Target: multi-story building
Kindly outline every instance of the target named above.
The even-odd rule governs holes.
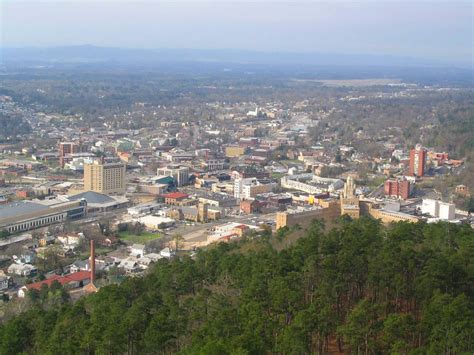
[[[406,221],[407,222],[415,223],[419,221],[419,219],[417,216],[405,213],[398,211],[392,211],[385,209],[381,208],[377,205],[371,202],[365,201],[361,203],[361,207],[363,207],[363,212],[362,214],[371,216],[376,219],[381,220],[383,223],[388,224],[394,222]]]
[[[167,213],[168,217],[179,220],[188,220],[190,221],[206,223],[210,220],[216,220],[221,218],[220,210],[216,209],[210,209],[207,204],[200,203],[196,206],[184,206],[177,208],[173,209]]]
[[[426,164],[427,152],[419,143],[410,152],[409,171],[409,175],[414,176],[420,177],[424,176]]]
[[[423,214],[427,214],[434,218],[438,218],[442,220],[455,220],[455,205],[451,203],[448,203],[437,200],[429,199],[422,199],[421,211]]]
[[[284,212],[277,212],[276,217],[276,229],[298,225],[303,228],[307,228],[311,223],[315,219],[323,220],[326,224],[330,224],[341,215],[340,204],[338,201],[333,201],[326,203],[324,207],[319,206],[315,207],[291,209]]]
[[[165,204],[169,205],[180,206],[185,205],[194,204],[198,201],[192,201],[188,198],[189,196],[190,195],[180,192],[171,192],[173,193],[168,193],[161,196],[165,199],[164,200]]]
[[[385,195],[400,198],[404,200],[408,199],[410,195],[411,190],[411,186],[409,181],[406,179],[390,179],[385,182],[384,187],[384,191]]]
[[[439,152],[429,151],[427,154],[428,159],[436,165],[434,166],[440,166],[444,164],[445,162],[449,160],[449,154],[445,152]]]
[[[204,167],[207,171],[211,171],[220,170],[224,169],[225,163],[225,161],[221,159],[209,159],[204,162]]]
[[[234,190],[233,188],[234,196],[237,200],[238,199],[242,198],[243,188],[246,185],[256,185],[257,183],[257,179],[255,178],[236,178],[234,181]]]
[[[105,194],[123,194],[126,190],[125,176],[126,166],[122,163],[105,163],[102,161],[95,161],[91,164],[84,164],[84,190],[97,192]]]
[[[344,182],[339,179],[326,178],[320,177],[311,173],[306,173],[302,174],[285,176],[281,178],[281,185],[283,188],[297,190],[305,192],[311,194],[318,194],[328,192],[334,192],[344,186]]]
[[[462,196],[469,197],[470,197],[470,190],[468,186],[464,185],[460,184],[462,185],[457,185],[455,189],[455,193]],[[0,180],[0,184],[1,186],[1,182]]]
[[[422,199],[421,211],[423,214],[427,214],[433,217],[435,217],[439,215],[439,205],[437,200],[429,199]]]
[[[256,195],[264,193],[271,192],[276,186],[277,188],[277,183],[269,181],[263,181],[256,179],[258,178],[239,178],[235,179],[234,184],[234,197],[237,199],[253,199]]]
[[[260,194],[262,194],[270,192],[275,188],[277,187],[277,183],[272,182],[264,183],[257,182],[257,184],[253,185],[244,185],[242,189],[242,191],[241,198],[246,199],[251,199]]]
[[[59,144],[59,161],[61,166],[64,167],[65,164],[70,162],[72,160],[73,154],[82,153],[84,153],[88,151],[88,146],[81,143],[69,142],[62,142],[60,143]]]
[[[172,176],[175,181],[177,186],[182,186],[188,184],[189,180],[189,168],[185,166],[175,165],[171,165],[166,167],[160,168],[157,169],[157,175],[160,176]]]
[[[439,213],[437,217],[442,220],[454,220],[455,218],[455,205],[451,203],[441,202],[440,200],[439,205]]]

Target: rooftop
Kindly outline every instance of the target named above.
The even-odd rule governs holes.
[[[34,283],[25,285],[25,287],[29,290],[33,289],[40,290],[43,284],[50,286],[54,281],[58,281],[62,286],[70,282],[79,281],[90,279],[91,273],[88,271],[80,271],[75,273],[63,276],[55,275],[48,279]]]
[[[174,193],[170,193],[162,195],[165,198],[178,199],[187,198],[189,195],[186,194],[181,192],[172,192]]]
[[[115,202],[115,200],[111,197],[107,195],[91,191],[86,191],[88,192],[83,192],[69,197],[70,200],[74,201],[84,199],[86,200],[88,204],[101,204]]]
[[[8,204],[0,205],[0,219],[31,213],[39,211],[48,209],[48,206],[38,203],[30,201],[16,201]]]

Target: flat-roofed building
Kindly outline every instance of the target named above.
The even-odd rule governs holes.
[[[318,194],[326,192],[334,192],[344,187],[344,183],[341,179],[326,178],[320,177],[311,173],[305,173],[303,174],[292,175],[281,177],[281,187],[288,189],[292,189],[302,191],[311,194]]]
[[[363,205],[367,205],[364,207],[364,211],[367,211],[369,215],[376,219],[380,220],[386,224],[394,222],[398,222],[403,221],[415,223],[419,221],[419,219],[417,216],[405,213],[398,211],[390,211],[386,209],[380,208],[374,203],[364,201]]]
[[[174,192],[162,195],[164,199],[165,204],[170,205],[178,206],[181,205],[188,205],[189,203],[187,202],[183,203],[183,201],[187,201],[189,196],[190,195],[180,192]],[[193,203],[194,205],[197,201]]]
[[[229,158],[238,157],[245,154],[245,147],[237,146],[227,146],[225,149],[225,156]]]
[[[417,144],[414,149],[410,150],[409,173],[409,175],[414,176],[420,177],[424,176],[425,172],[426,166],[427,151],[419,144]]]
[[[188,184],[189,178],[189,168],[185,166],[175,165],[171,165],[171,166],[160,168],[157,169],[157,175],[174,177],[173,178],[175,181],[177,186],[182,186]]]
[[[434,218],[438,218],[442,220],[455,220],[455,205],[453,204],[431,199],[423,199],[422,201],[421,210],[423,214],[427,214]]]
[[[390,179],[385,182],[384,187],[384,191],[385,195],[391,196],[403,199],[404,200],[408,199],[409,196],[411,191],[411,187],[410,182],[406,179]]]
[[[71,201],[65,198],[59,198],[48,200],[18,201],[2,205],[0,205],[0,230],[6,230],[11,233],[15,233],[43,227],[57,223],[61,223],[67,220],[78,218],[85,216],[87,212],[87,202],[83,199],[75,201]]]
[[[341,213],[340,204],[338,201],[329,201],[324,206],[320,206],[303,208],[290,209],[284,212],[277,212],[276,217],[276,229],[284,227],[291,227],[297,225],[301,226],[303,228],[307,228],[313,220],[318,219],[323,220],[327,224],[332,223],[335,219],[339,217]]]
[[[92,191],[107,194],[122,194],[126,192],[125,176],[126,166],[122,163],[106,163],[98,161],[95,161],[91,164],[84,164],[84,191]]]
[[[65,164],[70,162],[73,158],[73,155],[79,153],[84,153],[88,151],[89,150],[87,145],[85,145],[80,142],[79,143],[73,142],[63,142],[59,143],[59,161],[61,166],[64,167]]]

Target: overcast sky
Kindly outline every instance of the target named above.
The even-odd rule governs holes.
[[[264,0],[250,1],[152,1],[68,0],[46,1],[1,0],[1,43],[3,47],[54,46],[91,44],[101,46],[149,48],[242,49],[269,51],[380,54],[436,59],[453,62],[472,62],[473,44],[473,10],[471,1],[368,1],[268,1]]]

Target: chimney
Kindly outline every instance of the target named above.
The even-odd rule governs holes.
[[[95,281],[95,249],[94,240],[91,240],[90,243],[90,263],[91,283],[94,283]]]

